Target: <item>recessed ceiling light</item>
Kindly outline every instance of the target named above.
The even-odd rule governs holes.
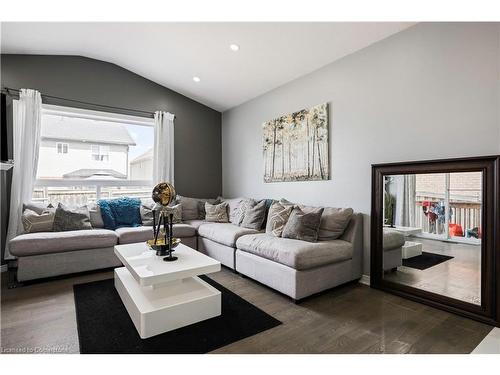
[[[198,83],[199,82],[202,80],[197,76],[193,76],[193,81]]]
[[[239,50],[240,49],[239,45],[235,44],[231,44],[230,47],[231,50],[235,52]]]

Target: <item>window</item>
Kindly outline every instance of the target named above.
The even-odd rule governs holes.
[[[92,160],[97,161],[109,161],[109,146],[105,145],[92,145],[91,148],[91,154]]]
[[[422,228],[422,234],[435,238],[455,240],[462,239],[476,242],[480,240],[482,228],[481,218],[482,206],[482,172],[455,172],[451,173],[417,174],[415,180],[415,223]]]
[[[66,143],[59,143],[59,141],[56,145],[58,155],[59,154],[67,154],[68,152],[68,144]]]
[[[154,126],[153,119],[49,105],[43,105],[39,159],[33,199],[49,203],[61,202],[70,205],[80,205],[95,201],[100,198],[110,198],[124,196],[149,197],[151,193],[152,181]]]

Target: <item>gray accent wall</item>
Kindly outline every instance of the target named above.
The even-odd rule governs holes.
[[[369,274],[369,217],[371,206],[371,164],[377,163],[500,154],[500,23],[421,23],[223,113],[222,124],[223,192],[226,197],[247,196],[257,198],[284,198],[305,204],[349,207],[364,214],[364,273]],[[271,183],[263,183],[262,123],[277,116],[312,106],[325,102],[329,102],[331,181]]]
[[[98,60],[76,56],[14,55],[3,54],[1,58],[1,86],[13,88],[30,88],[37,89],[43,94],[111,106],[128,108],[152,112],[159,110],[168,111],[175,114],[175,185],[178,193],[188,196],[201,197],[216,197],[222,193],[221,148],[221,113],[158,84],[116,65]],[[53,100],[43,100],[49,104],[69,105],[77,107],[102,110],[102,108]],[[4,191],[5,183],[2,183],[2,212],[6,206],[7,195]],[[6,180],[6,174],[2,171],[2,180]],[[2,221],[2,232],[5,225]]]

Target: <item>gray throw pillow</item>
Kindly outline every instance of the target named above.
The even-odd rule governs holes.
[[[205,202],[205,207],[206,215],[205,220],[209,222],[217,222],[226,223],[228,222],[228,218],[227,209],[228,206],[227,202],[223,202],[219,204],[215,205],[213,205],[207,202],[206,204]]]
[[[239,226],[251,229],[260,230],[264,221],[266,213],[266,200],[263,200],[258,203],[252,207],[247,208],[243,217],[242,223]]]
[[[41,214],[46,210],[49,208],[54,208],[52,204],[47,204],[42,202],[30,201],[31,202],[24,203],[23,206],[23,212],[28,209],[35,212],[40,215]]]
[[[86,205],[89,211],[90,221],[93,228],[104,228],[104,224],[101,213],[100,208],[100,206],[96,203],[90,203]]]
[[[228,217],[230,222],[238,226],[241,222],[244,214],[244,210],[248,207],[248,202],[249,198],[238,197],[240,198],[227,199],[221,198],[221,201],[227,202],[228,206]]]
[[[140,212],[141,220],[143,226],[152,226],[153,224],[153,210],[156,206],[156,204],[153,200],[152,198],[141,198]],[[157,215],[158,217],[158,212]],[[92,215],[91,218],[92,220]]]
[[[180,203],[182,206],[182,219],[183,221],[190,220],[197,220],[199,217],[198,204],[198,200],[194,198],[185,197],[183,196],[177,195],[177,203]]]
[[[277,237],[281,237],[284,227],[288,220],[294,206],[292,205],[284,205],[279,202],[274,202],[271,206],[269,210],[266,227],[266,233],[269,233]]]
[[[220,199],[218,198],[216,199],[197,199],[198,203],[198,219],[203,220],[204,220],[206,216],[205,205],[207,202],[213,205],[213,204],[217,204],[221,203]]]
[[[182,206],[181,204],[177,204],[177,205],[165,207],[163,210],[166,215],[167,215],[173,214],[172,221],[173,219],[173,224],[177,224],[182,222]]]
[[[234,224],[240,225],[243,221],[246,214],[247,210],[255,206],[257,203],[254,199],[248,198],[247,198],[242,201],[241,202],[237,209],[237,214],[236,223]]]
[[[283,230],[282,237],[301,240],[311,242],[316,242],[318,238],[318,234],[323,208],[319,208],[314,211],[306,213],[298,207],[295,207],[292,212]]]
[[[66,206],[61,203],[59,203],[55,213],[53,231],[60,231],[83,230],[92,229],[90,221],[90,216],[88,208],[85,206],[73,208]]]
[[[338,238],[342,236],[348,225],[353,215],[353,208],[337,208],[325,207],[321,219],[320,228],[318,236],[318,240],[322,241],[325,240],[333,240]]]
[[[55,213],[55,209],[47,209],[40,214],[34,211],[29,209],[25,209],[22,215],[22,221],[25,233],[45,232],[49,232],[53,230],[53,226]]]

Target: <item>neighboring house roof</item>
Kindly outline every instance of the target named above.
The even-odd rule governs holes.
[[[90,142],[104,144],[137,145],[124,125],[116,123],[58,116],[52,115],[46,115],[43,118],[41,133],[41,139],[70,140],[84,142]]]
[[[127,176],[119,172],[112,169],[79,169],[72,172],[64,174],[62,178],[68,178],[91,179],[114,179],[112,178],[119,179],[126,179]]]
[[[129,163],[131,164],[135,164],[143,161],[152,160],[153,156],[153,148],[150,148],[149,150],[135,158]]]

